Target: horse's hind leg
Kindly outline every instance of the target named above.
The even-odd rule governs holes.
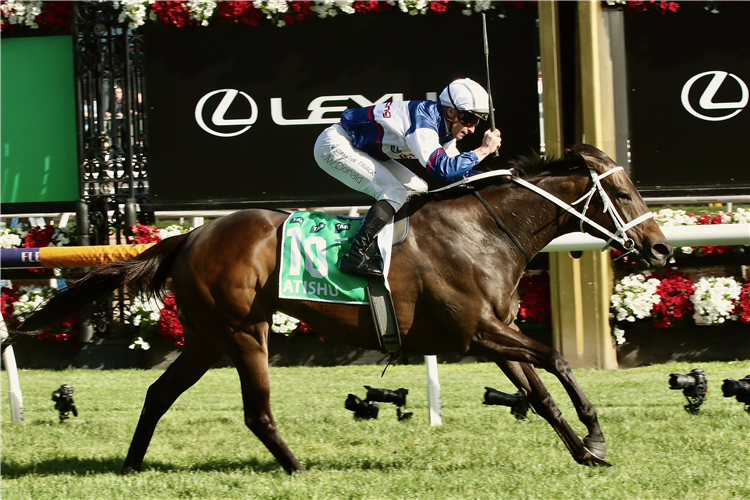
[[[560,410],[541,380],[533,365],[526,363],[513,362],[505,360],[497,360],[496,363],[520,391],[526,394],[527,399],[538,414],[547,420],[559,436],[577,462],[588,465],[610,465],[603,460],[604,456],[596,456],[589,451],[562,415]],[[603,436],[600,443],[604,444]]]
[[[248,427],[268,449],[287,473],[305,470],[280,436],[271,412],[270,403],[270,379],[269,375],[267,341],[268,323],[260,323],[249,329],[243,334],[239,333],[234,336],[238,349],[231,355],[240,377],[245,416],[245,422]]]
[[[143,460],[157,424],[160,419],[182,393],[196,383],[215,362],[221,357],[222,353],[208,341],[199,335],[194,335],[183,318],[183,326],[187,339],[181,354],[148,390],[143,409],[125,461],[123,466],[122,473],[127,474],[140,471]]]

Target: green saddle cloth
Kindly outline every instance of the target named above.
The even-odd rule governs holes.
[[[369,304],[366,296],[367,278],[343,273],[336,267],[340,257],[349,251],[350,238],[353,238],[361,224],[363,218],[328,214],[316,211],[309,212],[295,212],[288,217],[282,228],[281,265],[279,288],[279,298],[355,304]]]

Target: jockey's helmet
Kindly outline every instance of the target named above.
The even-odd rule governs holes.
[[[489,116],[489,98],[485,89],[479,83],[467,78],[453,81],[442,91],[439,98],[442,105],[454,108],[459,111],[459,117],[462,122],[468,125],[477,125],[480,119],[487,120]]]

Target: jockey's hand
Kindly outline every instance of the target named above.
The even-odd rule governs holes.
[[[501,145],[501,134],[499,130],[493,130],[487,129],[484,134],[481,146],[474,151],[477,155],[480,161],[496,151]]]

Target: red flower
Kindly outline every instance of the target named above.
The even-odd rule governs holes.
[[[542,272],[538,274],[527,275],[522,278],[519,283],[519,296],[520,300],[519,309],[519,317],[523,319],[533,319],[543,323],[551,324],[551,301],[549,276],[547,272]]]
[[[55,229],[52,224],[48,224],[43,228],[37,226],[33,228],[25,235],[23,244],[21,245],[25,248],[40,248],[49,246],[52,242],[52,236],[54,235]]]
[[[41,27],[54,28],[62,28],[69,27],[70,25],[72,13],[72,2],[58,1],[52,2],[43,2],[41,8],[41,13],[35,18],[35,22]]]
[[[254,7],[253,2],[243,1],[223,1],[219,3],[219,15],[228,22],[248,24],[254,27],[259,26],[260,20],[264,18],[264,14],[258,9]]]
[[[3,287],[0,291],[0,306],[2,314],[2,319],[11,327],[17,326],[17,318],[13,316],[14,308],[14,303],[18,300],[18,296],[14,288],[7,288]]]
[[[139,223],[131,227],[132,236],[127,237],[129,243],[134,244],[138,244],[157,243],[161,241],[161,238],[158,229],[152,226],[144,225]]]
[[[353,1],[353,7],[355,11],[360,13],[365,12],[382,12],[390,10],[391,6],[387,2],[373,1]]]
[[[177,308],[173,292],[164,297],[162,301],[164,306],[160,311],[159,328],[159,332],[165,340],[176,346],[180,346],[184,345],[183,329],[177,315]]]
[[[720,254],[732,251],[732,245],[721,245],[719,246],[706,246],[701,248],[700,251],[705,255],[709,255],[713,253]]]
[[[741,322],[745,324],[750,324],[750,281],[745,281],[742,286],[737,304],[731,313],[738,315]]]
[[[189,24],[192,25],[196,24],[196,20],[191,18],[186,0],[166,0],[155,2],[150,4],[152,10],[164,24],[173,25],[179,27],[183,27]]]
[[[655,317],[655,328],[667,328],[672,326],[672,319],[681,318],[694,311],[694,305],[689,298],[695,292],[695,282],[689,279],[687,274],[672,270],[667,270],[656,289],[656,294],[660,296],[661,300],[652,307],[652,313]],[[653,274],[646,279],[656,278],[659,279],[659,274]]]
[[[430,10],[440,13],[444,12],[448,9],[447,8],[448,1],[437,0],[430,3]]]

